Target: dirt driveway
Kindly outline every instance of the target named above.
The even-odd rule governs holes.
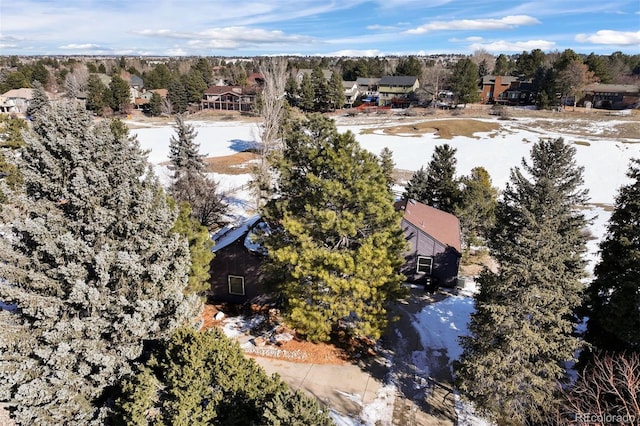
[[[395,305],[390,315],[398,319],[388,330],[383,338],[379,355],[356,363],[334,364],[308,364],[271,358],[255,357],[256,361],[270,374],[277,373],[294,389],[299,389],[316,398],[339,413],[361,421],[365,424],[409,426],[452,425],[456,423],[451,375],[446,354],[441,351],[422,347],[419,336],[412,322],[413,316],[427,304],[441,300],[447,296],[442,294],[428,295],[421,289],[411,289],[408,297]]]

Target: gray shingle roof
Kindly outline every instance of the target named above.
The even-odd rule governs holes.
[[[414,85],[417,79],[416,77],[412,76],[385,76],[380,79],[378,84],[381,86],[402,86],[409,87]]]

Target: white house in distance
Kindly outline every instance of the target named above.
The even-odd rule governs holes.
[[[8,91],[0,96],[0,112],[9,113],[25,113],[33,96],[34,89],[28,88],[22,88],[18,89],[13,89]]]

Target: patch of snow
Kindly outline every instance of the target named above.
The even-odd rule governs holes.
[[[474,310],[474,300],[468,297],[458,296],[450,296],[443,300],[426,306],[414,316],[413,324],[419,335],[422,346],[433,350],[442,349],[447,352],[451,368],[451,362],[459,359],[462,352],[459,342],[459,337],[468,335],[468,324],[471,314]],[[428,369],[428,366],[418,366],[423,369]]]
[[[336,426],[367,426],[360,422],[359,420],[349,416],[344,415],[332,409],[331,409],[329,413],[330,416]]]
[[[261,254],[266,256],[268,253],[267,249],[262,245],[263,238],[271,233],[270,229],[267,223],[263,222],[260,222],[248,232],[246,236],[244,241],[244,245],[249,251]]]
[[[249,332],[263,323],[267,319],[263,316],[257,315],[247,319],[247,318],[243,316],[227,317],[222,324],[222,330],[226,336],[232,338],[240,336]]]
[[[393,420],[393,416],[395,397],[397,390],[395,384],[386,384],[378,389],[375,400],[364,406],[361,415],[363,424],[368,426],[385,425],[391,425]]]
[[[214,234],[212,238],[216,242],[212,250],[216,252],[229,245],[240,238],[260,219],[260,215],[255,215],[244,221],[239,225],[235,226],[226,226]]]
[[[465,401],[459,396],[458,392],[454,392],[454,405],[458,420],[457,424],[461,426],[493,426],[494,424],[479,416],[475,413],[475,409],[472,405]]]

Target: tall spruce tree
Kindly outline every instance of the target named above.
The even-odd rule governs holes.
[[[480,99],[479,90],[479,75],[477,66],[471,59],[465,58],[458,61],[454,66],[452,74],[449,83],[457,104],[464,104],[476,102]]]
[[[12,312],[0,311],[3,337],[0,341],[0,400],[9,403],[17,424],[56,424],[79,425],[103,424],[112,396],[111,389],[130,369],[130,361],[141,355],[144,340],[162,338],[177,326],[192,321],[197,314],[196,299],[183,296],[189,268],[189,255],[186,241],[171,231],[177,213],[166,205],[166,198],[136,140],[113,130],[108,122],[94,123],[90,114],[74,104],[59,104],[38,113],[32,132],[25,133],[25,144],[19,165],[25,179],[25,196],[15,196],[11,201],[22,213],[14,220],[9,238],[0,238],[0,300],[16,307]]]
[[[484,271],[479,280],[480,291],[476,298],[476,310],[470,321],[470,336],[462,339],[463,355],[457,370],[459,389],[481,409],[501,424],[534,424],[543,420],[556,402],[557,384],[565,375],[564,361],[572,360],[581,341],[573,335],[575,310],[580,303],[585,262],[582,257],[586,250],[585,232],[587,220],[577,209],[587,201],[586,190],[580,189],[583,169],[575,163],[575,150],[561,139],[541,140],[532,147],[530,164],[523,160],[522,170],[515,168],[498,205],[495,228],[489,242],[491,254],[499,262],[499,272]]]
[[[469,176],[465,176],[461,180],[463,187],[460,194],[460,200],[456,208],[456,216],[460,219],[463,237],[468,249],[473,244],[479,244],[485,241],[489,234],[489,230],[493,227],[495,220],[495,213],[497,202],[498,190],[492,186],[490,175],[483,167],[475,167],[471,172]]]
[[[314,90],[314,86],[312,82],[311,78],[308,74],[304,73],[300,84],[299,91],[299,107],[304,111],[309,112],[314,111],[315,107]]]
[[[456,149],[447,144],[443,144],[435,147],[434,152],[426,170],[422,168],[413,175],[405,190],[404,199],[412,198],[420,202],[450,213],[454,213],[460,197],[459,180],[455,177],[457,161],[455,157]]]
[[[205,156],[199,153],[199,145],[195,141],[197,134],[193,125],[185,122],[185,117],[181,114],[175,115],[175,124],[174,129],[176,134],[171,136],[169,147],[170,152],[169,157],[174,169],[174,177],[179,178],[181,174],[195,173],[200,174],[205,171],[206,166],[203,160]]]
[[[325,77],[324,73],[320,66],[317,66],[313,68],[311,75],[311,79],[314,95],[314,106],[313,111],[324,112],[328,110],[330,101],[330,94],[329,83]]]
[[[170,195],[180,203],[185,202],[191,206],[192,216],[208,229],[213,230],[221,226],[224,222],[223,217],[226,211],[226,207],[217,191],[217,184],[205,175],[206,165],[203,159],[205,155],[199,154],[199,146],[195,141],[197,134],[193,125],[186,123],[182,114],[177,114],[174,128],[177,134],[171,136],[169,148],[170,152],[169,157],[174,170],[174,180],[169,189]]]
[[[616,200],[615,209],[609,221],[607,235],[600,245],[601,259],[595,269],[595,276],[586,293],[587,315],[588,316],[586,340],[593,345],[593,351],[620,352],[640,352],[640,160],[635,159],[631,162],[627,175],[632,181],[620,188]]]
[[[149,361],[139,367],[137,373],[124,382],[122,395],[117,402],[117,424],[194,426],[219,425],[307,425],[328,426],[332,424],[326,411],[322,409],[316,401],[298,392],[293,392],[277,376],[267,376],[262,368],[253,360],[245,357],[238,343],[232,341],[216,328],[201,333],[187,328],[177,330],[168,341],[157,350]]]
[[[405,244],[399,225],[400,214],[394,210],[392,194],[387,190],[388,179],[376,156],[362,149],[351,132],[340,134],[332,121],[319,115],[313,115],[308,118],[294,123],[286,138],[282,158],[275,164],[280,197],[270,201],[265,208],[265,217],[274,228],[266,243],[269,253],[270,269],[275,275],[278,290],[283,293],[285,302],[284,312],[293,326],[311,341],[327,341],[340,324],[346,327],[342,330],[351,335],[379,338],[386,323],[386,304],[401,294],[402,276],[398,273]]]
[[[427,173],[423,167],[422,167],[414,173],[405,188],[405,192],[403,194],[403,199],[413,199],[421,202],[427,198]]]
[[[34,119],[35,115],[49,105],[49,99],[47,94],[42,84],[38,81],[34,81],[33,86],[34,90],[33,95],[29,103],[26,114]]]

